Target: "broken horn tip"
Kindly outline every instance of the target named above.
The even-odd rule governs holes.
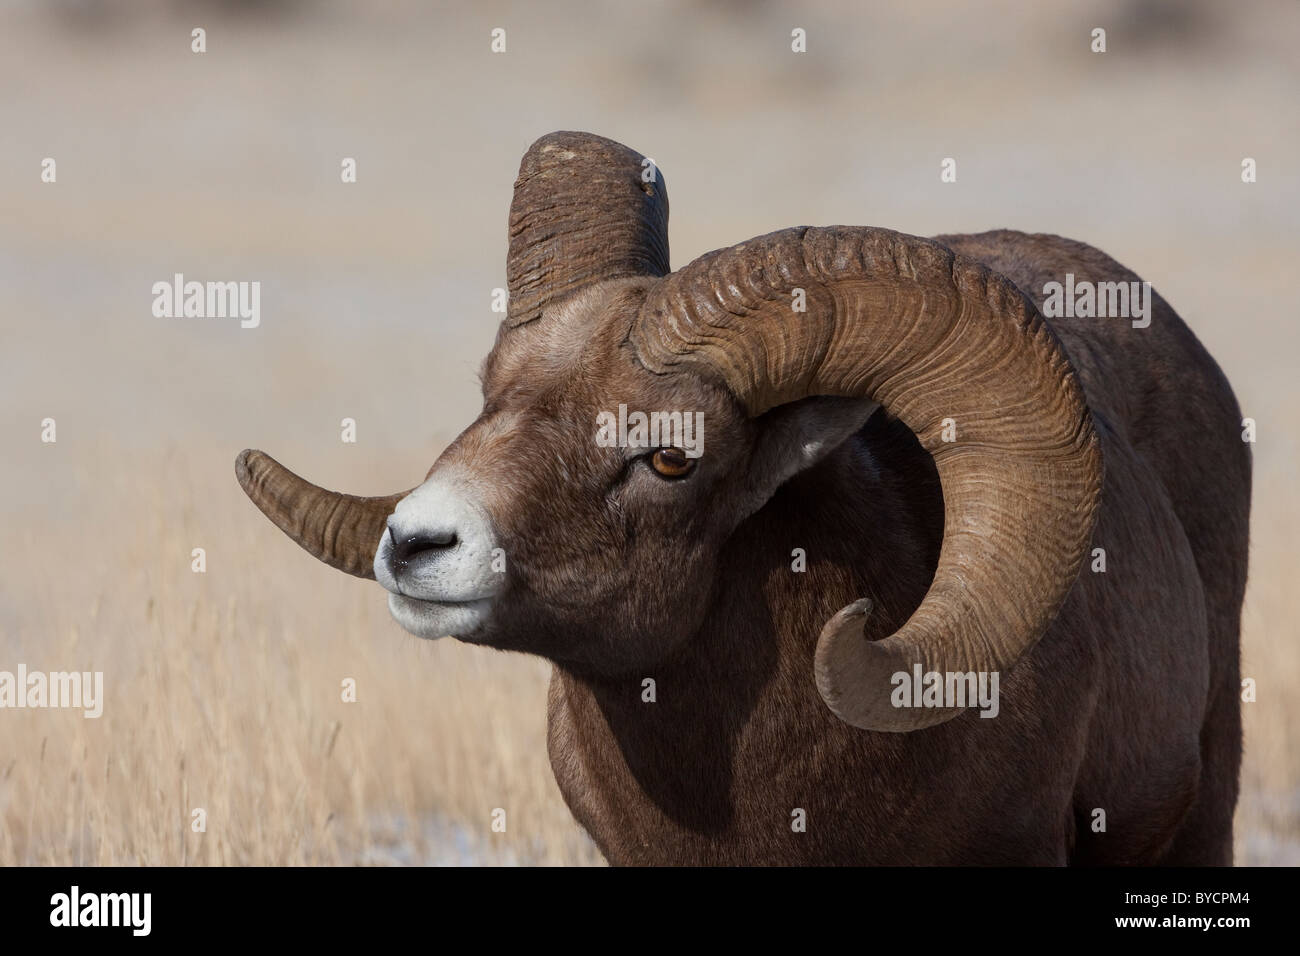
[[[236,458],[235,463],[235,473],[240,485],[246,487],[251,479],[251,463],[253,456],[263,454],[255,449],[243,449]]]
[[[844,620],[867,617],[873,609],[873,601],[869,598],[861,598],[844,607],[837,613],[836,618]]]

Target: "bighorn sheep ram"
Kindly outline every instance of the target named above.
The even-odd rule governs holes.
[[[664,180],[640,154],[600,136],[569,132],[546,135],[524,155],[509,216],[508,312],[482,370],[484,409],[411,492],[370,499],[337,494],[307,483],[258,450],[239,455],[236,476],[254,503],[297,543],[328,565],[384,585],[393,617],[412,633],[540,655],[552,661],[548,753],[565,801],[611,862],[727,864],[1229,864],[1240,755],[1239,618],[1246,575],[1250,463],[1235,399],[1220,369],[1169,305],[1152,295],[1149,326],[1113,318],[1043,318],[1049,282],[1136,282],[1138,277],[1096,249],[1058,236],[1002,231],[924,239],[872,227],[789,228],[714,252],[670,272]],[[597,442],[598,421],[620,408],[702,414],[708,441],[698,458],[668,440],[650,448]],[[1001,675],[996,719],[949,693],[987,675]],[[901,707],[914,677],[925,698]]]

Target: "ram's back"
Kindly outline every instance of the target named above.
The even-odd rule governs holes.
[[[1047,318],[1078,373],[1102,438],[1107,471],[1102,518],[1093,545],[1108,548],[1106,577],[1085,566],[1080,584],[1088,614],[1110,620],[1113,645],[1100,650],[1110,667],[1121,665],[1133,672],[1108,675],[1097,707],[1122,710],[1122,714],[1100,714],[1094,732],[1099,761],[1140,766],[1133,734],[1151,732],[1152,726],[1134,714],[1144,694],[1151,711],[1181,712],[1192,702],[1200,712],[1200,778],[1185,834],[1197,829],[1223,853],[1230,853],[1231,835],[1221,832],[1235,802],[1240,751],[1239,678],[1239,622],[1246,577],[1251,461],[1237,401],[1221,369],[1178,315],[1153,289],[1149,326],[1136,328],[1129,318]],[[1003,231],[936,237],[936,241],[1009,277],[1043,312],[1048,283],[1083,282],[1140,282],[1142,278],[1093,247],[1060,236]],[[1186,685],[1192,674],[1178,654],[1201,659],[1205,678],[1205,698]],[[1201,588],[1177,579],[1189,549]],[[1205,849],[1176,843],[1169,851],[1169,863]],[[1205,622],[1180,637],[1168,627],[1170,610],[1185,627]],[[1165,634],[1150,633],[1165,618]],[[1160,516],[1172,509],[1177,526]],[[1141,602],[1154,612],[1142,617]],[[1098,768],[1103,778],[1115,772]]]
[[[1251,470],[1249,447],[1242,439],[1242,415],[1234,395],[1221,369],[1174,310],[1154,289],[1150,326],[1140,329],[1124,318],[1047,318],[1080,376],[1090,407],[1158,473],[1195,551],[1202,578],[1225,598],[1235,596],[1237,606],[1244,590]],[[1072,273],[1077,282],[1140,282],[1142,278],[1092,246],[1058,236],[1001,230],[979,234],[937,236],[936,240],[1008,277],[1043,311],[1046,285]]]

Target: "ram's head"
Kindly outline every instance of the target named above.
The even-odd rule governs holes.
[[[953,710],[891,707],[891,676],[920,662],[927,671],[997,671],[1011,666],[1041,636],[1074,582],[1091,535],[1100,485],[1100,453],[1083,395],[1058,343],[1031,303],[1007,279],[926,240],[874,228],[789,228],[705,256],[670,274],[663,178],[643,156],[589,133],[555,133],[535,142],[523,159],[509,219],[509,311],[483,369],[484,409],[412,491],[384,498],[359,498],[317,489],[257,450],[241,453],[236,468],[240,484],[260,509],[295,541],[327,564],[384,585],[393,615],[408,631],[541,654],[569,666],[606,674],[635,673],[692,638],[722,575],[718,555],[739,523],[759,510],[783,483],[842,444],[879,405],[909,426],[935,460],[944,495],[945,527],[938,568],[925,599],[898,633],[873,643],[862,636],[863,606],[851,604],[825,624],[815,651],[815,678],[828,707],[853,725],[880,730],[913,730],[953,716]],[[641,430],[638,412],[659,424],[657,437]],[[945,420],[961,435],[945,443]]]

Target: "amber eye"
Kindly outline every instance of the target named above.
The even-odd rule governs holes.
[[[680,478],[688,474],[693,470],[696,460],[687,456],[684,450],[674,447],[657,449],[651,457],[651,465],[658,474],[667,478]]]

